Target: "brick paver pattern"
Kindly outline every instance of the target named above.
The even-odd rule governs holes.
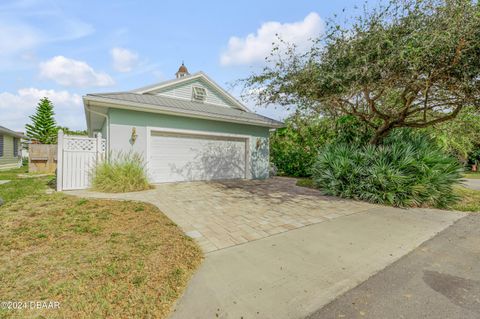
[[[79,196],[135,200],[147,202],[154,204],[184,231],[189,236],[195,239],[206,253],[259,239],[312,224],[355,213],[362,212],[374,206],[366,203],[335,198],[322,195],[318,190],[295,186],[296,180],[292,178],[275,177],[265,180],[236,180],[209,182],[196,182],[168,183],[156,185],[155,189],[147,191],[122,194],[108,194],[86,191],[76,191],[68,192]]]

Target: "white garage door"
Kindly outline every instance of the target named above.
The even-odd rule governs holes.
[[[207,180],[241,178],[245,178],[246,170],[246,139],[225,137],[216,137],[200,135],[194,135],[152,132],[150,144],[149,174],[153,182],[159,183],[164,182]]]

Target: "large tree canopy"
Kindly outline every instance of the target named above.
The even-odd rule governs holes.
[[[328,115],[348,114],[357,117],[376,131],[370,143],[377,144],[393,129],[401,127],[422,128],[454,119],[464,106],[480,108],[480,5],[474,0],[402,0],[368,11],[344,24],[331,24],[325,35],[313,41],[307,53],[298,53],[293,43],[286,52],[275,46],[262,73],[251,76],[245,80],[246,91],[254,92],[259,105],[275,104],[283,106],[295,105],[298,109]]]

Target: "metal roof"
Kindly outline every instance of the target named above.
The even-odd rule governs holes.
[[[2,133],[14,136],[20,138],[25,138],[24,134],[20,132],[16,132],[2,126],[0,126],[0,133]]]
[[[185,116],[192,115],[206,117],[213,120],[220,120],[240,122],[253,125],[272,127],[282,127],[283,123],[275,120],[255,113],[227,107],[173,98],[162,96],[147,94],[142,94],[130,92],[117,92],[115,93],[107,93],[89,94],[84,97],[87,100],[115,104],[119,104],[143,108],[146,107],[161,112],[172,113]]]

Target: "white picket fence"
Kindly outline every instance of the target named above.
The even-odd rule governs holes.
[[[89,188],[91,184],[91,174],[96,164],[105,159],[106,142],[99,132],[96,138],[92,138],[80,136],[70,136],[66,135],[60,130],[58,134],[57,151],[57,191],[67,190],[84,189]]]

